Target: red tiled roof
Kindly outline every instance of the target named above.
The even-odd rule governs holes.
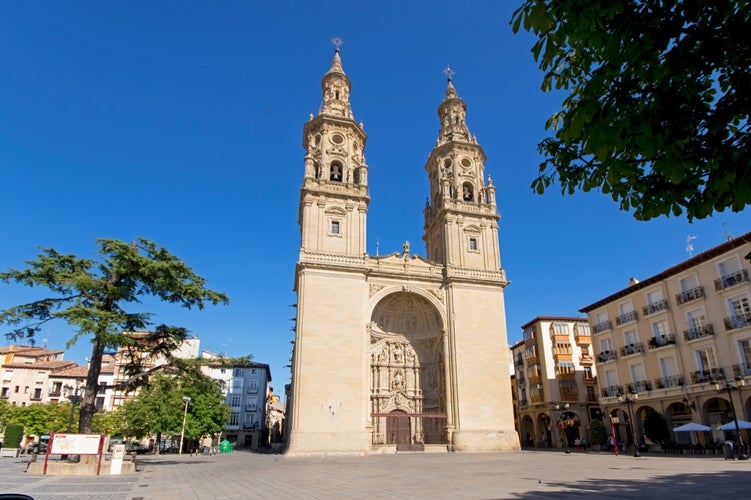
[[[3,368],[23,369],[40,370],[60,370],[76,366],[75,361],[69,361],[58,360],[54,361],[48,361],[32,363],[10,363],[3,365]]]

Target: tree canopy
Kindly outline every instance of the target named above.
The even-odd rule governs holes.
[[[522,28],[538,37],[531,52],[544,73],[542,91],[561,90],[568,91],[560,110],[547,119],[546,128],[555,132],[537,146],[544,158],[531,188],[541,194],[557,181],[563,194],[594,190],[608,194],[626,211],[632,210],[636,220],[647,220],[663,215],[685,215],[690,222],[727,209],[742,211],[751,201],[751,152],[749,134],[751,106],[751,46],[746,39],[751,29],[751,11],[746,0],[679,0],[657,1],[625,0],[527,0],[513,15],[511,22],[514,33]]]
[[[0,273],[0,281],[17,283],[25,286],[46,288],[50,296],[28,303],[0,310],[0,323],[6,323],[13,328],[7,335],[10,339],[31,341],[47,322],[57,319],[67,322],[74,330],[74,335],[68,342],[69,347],[83,336],[91,339],[92,351],[79,418],[79,432],[91,432],[102,357],[106,349],[114,350],[121,346],[129,346],[173,362],[173,353],[187,337],[187,329],[163,324],[152,328],[151,313],[129,311],[131,307],[136,308],[143,298],[149,296],[190,309],[194,308],[203,309],[206,304],[229,303],[227,295],[206,288],[206,280],[193,272],[190,267],[163,247],[142,237],[131,243],[110,239],[96,239],[97,259],[85,259],[69,254],[61,254],[53,248],[43,248],[36,260],[28,261],[26,269],[18,270],[13,269]],[[144,381],[137,372],[144,369],[139,356],[129,356],[128,361],[133,365],[125,369],[139,383]],[[147,342],[139,342],[129,333],[150,329]]]

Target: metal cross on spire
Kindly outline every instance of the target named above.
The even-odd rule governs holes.
[[[450,83],[452,80],[452,78],[455,73],[450,67],[448,64],[446,68],[443,72],[447,77],[447,79]]]
[[[338,53],[340,51],[340,47],[344,44],[343,40],[339,37],[338,36],[334,38],[330,41],[334,44],[335,48],[335,49]]]

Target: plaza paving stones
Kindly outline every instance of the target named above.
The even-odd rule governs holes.
[[[726,461],[715,455],[685,456],[650,455],[639,458],[592,452],[565,454],[558,450],[501,453],[401,454],[353,456],[322,456],[293,457],[239,452],[214,456],[164,455],[139,457],[139,471],[133,475],[88,477],[34,476],[25,473],[26,466],[22,459],[0,459],[0,493],[25,493],[38,500],[95,500],[228,499],[389,499],[400,498],[423,499],[579,498],[640,499],[651,498],[670,499],[731,497],[744,498],[751,496],[751,461]]]

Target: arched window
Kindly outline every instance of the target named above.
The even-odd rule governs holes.
[[[471,183],[468,182],[463,184],[462,195],[462,199],[465,201],[472,201],[474,200],[474,196],[473,187]]]
[[[330,178],[329,180],[337,182],[342,182],[343,172],[343,168],[341,163],[335,161],[331,163],[330,170]]]

